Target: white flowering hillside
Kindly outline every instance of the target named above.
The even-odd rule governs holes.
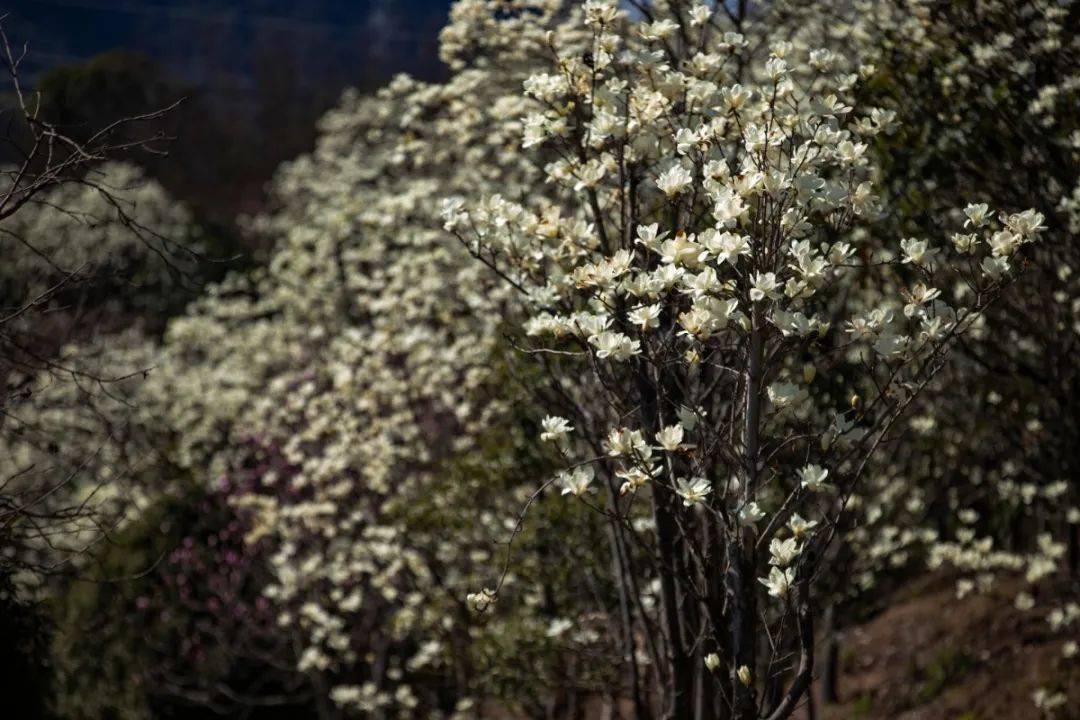
[[[350,92],[320,122],[315,150],[279,168],[268,211],[241,222],[271,249],[264,263],[205,288],[159,337],[133,331],[95,336],[58,354],[122,382],[53,386],[50,373],[23,376],[33,391],[20,410],[37,431],[0,444],[13,467],[56,468],[78,479],[55,496],[59,508],[100,492],[114,524],[70,533],[82,543],[116,530],[166,557],[95,606],[61,583],[53,595],[66,614],[58,648],[77,648],[80,619],[130,610],[145,641],[109,624],[108,645],[139,669],[86,681],[75,649],[61,667],[57,705],[73,716],[150,718],[157,708],[193,707],[244,718],[272,706],[313,718],[632,718],[636,720],[781,720],[824,712],[839,699],[847,641],[860,623],[920,587],[1033,630],[1016,641],[1050,647],[1010,689],[1031,716],[1069,717],[1077,698],[1080,547],[1077,471],[1078,206],[1080,4],[997,0],[722,3],[693,0],[457,0],[439,40],[449,77],[433,85],[402,76],[369,97]],[[19,232],[51,238],[47,257],[23,255],[3,274],[4,287],[26,281],[33,263],[79,267],[86,243],[109,246],[117,274],[160,276],[152,248],[109,230],[26,216]],[[133,200],[151,237],[174,238],[190,216],[147,188]],[[927,706],[962,675],[996,667],[989,651],[918,674]],[[105,542],[74,566],[115,563],[119,550]],[[982,717],[998,696],[985,692],[963,717]],[[54,202],[83,213],[77,187]]]

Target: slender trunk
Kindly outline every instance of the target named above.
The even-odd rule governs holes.
[[[1072,524],[1067,528],[1068,538],[1068,552],[1069,572],[1074,577],[1080,577],[1080,524]]]
[[[619,590],[620,617],[623,630],[623,651],[630,670],[631,689],[635,720],[648,720],[649,716],[647,707],[642,697],[639,668],[637,660],[632,611],[627,586],[627,568],[624,561],[624,552],[617,527],[613,523],[609,526],[613,551],[613,564]]]
[[[683,641],[683,629],[679,613],[677,584],[675,574],[680,564],[677,560],[677,525],[675,521],[675,497],[670,488],[660,483],[653,483],[652,488],[652,510],[657,536],[657,560],[660,571],[661,609],[667,644],[669,693],[665,717],[671,720],[680,720],[690,717],[692,705],[692,670]],[[662,426],[655,386],[648,375],[648,365],[640,363],[637,373],[637,385],[643,429],[649,436],[653,436]]]
[[[756,666],[757,617],[755,580],[756,562],[754,534],[752,528],[743,528],[737,540],[729,542],[728,575],[731,604],[732,648],[733,653],[732,674],[737,674],[739,668],[745,666],[754,674]],[[761,389],[764,359],[764,318],[760,303],[756,303],[752,310],[749,355],[747,361],[744,438],[744,470],[743,503],[749,503],[755,496],[757,487],[760,444]],[[734,676],[732,683],[735,693],[735,719],[750,720],[757,716],[756,695],[753,682],[745,685]]]
[[[799,580],[798,598],[795,609],[800,651],[799,665],[792,682],[779,704],[766,716],[768,720],[784,720],[792,716],[801,700],[811,689],[812,676],[814,664],[814,642],[813,609],[810,603],[809,592],[809,579],[804,577]]]
[[[835,606],[831,604],[826,608],[824,615],[824,649],[825,655],[821,677],[821,696],[823,703],[830,704],[837,703],[839,699],[838,692],[838,647],[835,624]]]
[[[672,720],[679,720],[690,717],[692,680],[689,660],[683,643],[681,623],[677,598],[677,590],[673,571],[676,566],[675,555],[676,526],[672,514],[672,492],[659,484],[653,484],[653,515],[657,530],[657,543],[661,572],[661,600],[668,643],[668,662],[670,670],[671,693],[666,716]]]
[[[757,717],[756,695],[753,682],[745,685],[737,678],[738,668],[745,666],[753,672],[756,666],[756,597],[753,574],[754,570],[753,560],[754,546],[752,534],[746,529],[742,543],[729,543],[729,565],[728,574],[731,614],[732,657],[731,668],[731,682],[735,695],[734,719],[739,720],[752,720]]]

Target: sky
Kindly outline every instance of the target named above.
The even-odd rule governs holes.
[[[148,160],[151,171],[178,197],[219,219],[257,210],[265,197],[264,187],[277,165],[312,147],[317,117],[335,103],[346,86],[371,92],[400,71],[428,80],[438,79],[445,70],[437,58],[438,32],[447,20],[450,0],[15,0],[0,4],[7,15],[2,24],[13,44],[29,46],[21,72],[27,88],[53,68],[77,66],[102,53],[117,50],[137,53],[110,64],[111,73],[144,66],[139,56],[150,58],[153,77],[160,77],[190,101],[175,114],[175,137],[168,160]],[[116,117],[159,107],[117,109]],[[121,80],[112,84],[126,94]],[[112,119],[107,107],[102,116]],[[92,89],[92,99],[102,95]]]
[[[119,48],[144,52],[174,76],[224,100],[242,102],[262,64],[279,62],[293,66],[304,76],[342,82],[351,77],[354,84],[368,84],[401,70],[429,78],[439,71],[435,58],[438,30],[446,21],[450,0],[17,0],[3,4],[9,14],[4,26],[12,40],[31,44],[26,67],[31,75],[54,65],[76,63],[99,53]]]

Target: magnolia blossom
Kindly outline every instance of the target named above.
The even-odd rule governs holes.
[[[954,233],[951,239],[954,246],[958,253],[971,254],[975,252],[980,241],[978,236],[974,233],[966,234]]]
[[[965,223],[965,227],[972,226],[977,227],[981,227],[986,224],[987,219],[989,212],[989,206],[984,202],[979,204],[969,204],[964,209],[964,213],[967,217]]]
[[[754,301],[760,301],[766,298],[775,299],[779,298],[779,294],[778,290],[780,286],[775,273],[769,272],[767,273],[756,273],[751,280],[750,299]]]
[[[769,595],[785,601],[788,597],[791,587],[795,580],[794,570],[790,569],[782,570],[778,567],[772,567],[767,578],[759,578],[759,582],[767,588]]]
[[[765,513],[755,501],[750,501],[741,507],[738,512],[739,521],[744,525],[753,525],[765,517]]]
[[[707,480],[703,478],[694,478],[690,480],[680,479],[676,480],[676,491],[679,496],[683,498],[684,504],[687,507],[695,505],[705,500],[711,492],[712,488],[711,483]]]
[[[774,537],[770,544],[769,549],[771,557],[770,563],[779,567],[785,567],[791,564],[801,551],[798,541],[795,537],[783,540]]]
[[[659,326],[659,317],[663,307],[657,303],[639,308],[628,313],[628,319],[643,332],[650,329],[653,329]]]
[[[560,471],[557,475],[557,479],[563,487],[562,492],[563,496],[569,494],[576,496],[581,496],[588,492],[595,475],[593,468],[587,465],[578,467],[570,471]]]
[[[810,464],[799,470],[799,476],[802,487],[811,492],[819,492],[827,489],[830,487],[824,482],[830,471],[815,464]]]
[[[616,477],[625,480],[620,487],[620,494],[624,494],[635,491],[649,482],[652,478],[655,469],[646,470],[636,466],[627,469],[616,471]]]
[[[610,432],[607,439],[608,451],[611,456],[628,455],[635,455],[647,459],[652,456],[652,448],[645,440],[640,430],[630,430],[626,428],[613,428]]]
[[[680,447],[684,437],[684,427],[680,424],[676,424],[665,428],[656,434],[656,440],[663,449],[669,452],[676,452]]]
[[[815,521],[809,521],[803,518],[797,513],[793,513],[789,519],[787,525],[796,539],[800,539],[806,536],[818,523]]]
[[[623,361],[640,353],[640,344],[638,340],[633,340],[621,333],[613,331],[606,331],[590,338],[590,342],[597,348],[596,355],[600,358],[610,358],[616,361]]]
[[[659,665],[641,676],[645,701],[678,718],[693,715],[682,703],[703,689],[750,702],[732,716],[756,717],[769,682],[798,688],[800,638],[777,605],[752,614],[748,641],[784,648],[771,667],[746,665],[702,684],[675,661],[708,650],[684,638],[723,639],[732,629],[730,587],[747,603],[765,594],[787,600],[798,573],[810,594],[828,591],[829,558],[809,552],[822,525],[848,546],[844,593],[871,590],[876,577],[926,556],[965,571],[964,594],[986,588],[998,572],[1036,583],[1061,570],[1062,542],[1041,537],[1028,553],[1008,553],[964,513],[954,543],[917,524],[930,504],[1017,508],[1059,534],[1066,516],[1078,522],[1067,469],[1053,465],[1069,446],[1067,406],[1049,392],[1039,403],[961,360],[947,383],[933,377],[960,335],[978,357],[998,354],[1032,368],[1074,329],[1076,275],[1066,228],[1080,226],[1080,196],[1067,154],[1078,148],[1067,74],[1075,64],[1063,8],[1039,3],[1024,24],[992,2],[981,4],[978,34],[949,21],[951,3],[924,14],[891,2],[839,3],[822,12],[812,4],[761,4],[744,23],[740,8],[703,2],[649,3],[648,19],[612,0],[589,0],[578,10],[561,3],[456,2],[441,42],[450,77],[432,85],[401,77],[369,98],[349,94],[322,122],[315,150],[285,167],[273,185],[280,207],[252,223],[274,248],[269,264],[222,284],[170,323],[164,339],[146,341],[141,367],[161,367],[134,403],[169,421],[169,437],[104,449],[109,461],[159,457],[197,482],[212,482],[229,467],[262,467],[240,499],[256,540],[272,547],[266,598],[296,643],[300,670],[338,678],[378,678],[318,691],[364,715],[430,716],[443,696],[460,698],[456,713],[467,716],[488,699],[517,705],[516,683],[462,674],[449,649],[466,641],[496,664],[536,633],[535,611],[555,589],[560,618],[538,629],[562,640],[536,656],[528,678],[558,677],[570,659],[589,689],[623,673],[567,655],[625,661],[625,650],[594,628],[614,626]],[[529,528],[509,558],[516,602],[501,603],[497,623],[468,623],[445,613],[445,594],[422,592],[440,580],[459,596],[490,578],[494,538],[521,525],[522,497],[543,506],[522,417],[542,416],[540,441],[557,442],[570,467],[551,478],[565,495],[597,494],[597,523],[558,512]],[[530,542],[550,545],[552,531],[571,568],[642,575],[600,587],[626,589],[629,620],[610,611],[618,603],[570,588]],[[1041,274],[1036,313],[1019,292],[998,316],[988,303],[1023,269]],[[971,141],[997,120],[1042,129],[989,154]],[[1029,451],[1006,459],[979,449],[1004,430]],[[1080,619],[1039,592],[1053,631],[1066,632]],[[895,420],[912,423],[893,450],[873,456],[874,441]],[[1033,171],[995,178],[997,156],[1014,152]],[[820,497],[830,472],[855,493],[845,504]],[[498,586],[465,597],[473,611],[487,610],[500,591]],[[1051,215],[997,212],[1033,197]],[[761,582],[728,583],[736,555]],[[953,132],[937,133],[938,108],[955,105]],[[744,549],[753,530],[768,532],[768,553]],[[683,612],[697,592],[720,614]],[[521,353],[508,334],[522,327],[536,352]],[[109,423],[150,436],[155,421]],[[980,158],[980,163],[926,163],[929,156]],[[1045,233],[1048,240],[1029,263],[1024,248]],[[849,42],[813,47],[840,28]],[[254,452],[241,451],[252,432],[267,440]],[[47,458],[4,446],[28,465]],[[1026,58],[1004,50],[1027,35]],[[956,174],[919,182],[941,164]],[[705,479],[733,475],[718,494]],[[965,205],[972,189],[993,202]],[[729,667],[711,652],[706,668]]]
[[[569,421],[564,418],[555,416],[547,416],[541,422],[543,431],[540,436],[541,441],[558,441],[574,430]]]
[[[930,246],[928,241],[912,238],[907,238],[901,241],[901,248],[903,252],[903,262],[921,266],[926,265],[932,261],[936,253]]]
[[[471,593],[466,596],[466,601],[470,609],[477,613],[482,613],[495,601],[496,595],[496,591],[486,588],[477,593]]]
[[[679,194],[692,183],[693,178],[689,171],[680,164],[675,164],[667,170],[659,175],[656,180],[657,187],[668,196],[671,197]]]

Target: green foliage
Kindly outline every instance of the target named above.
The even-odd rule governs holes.
[[[852,720],[858,720],[869,716],[873,709],[873,698],[869,695],[862,695],[852,703],[851,714]]]
[[[976,660],[962,648],[946,647],[937,653],[930,663],[922,667],[913,667],[912,679],[919,684],[917,696],[920,703],[929,703],[951,686],[963,680],[976,666]]]
[[[168,544],[167,536],[161,532],[162,523],[172,523],[168,516],[169,504],[162,503],[148,512],[144,518],[118,533],[90,571],[93,578],[68,580],[51,603],[55,626],[52,649],[57,675],[53,704],[57,715],[68,720],[143,720],[150,717],[148,690],[139,671],[154,659],[145,651],[153,629],[145,627],[135,610],[135,601]]]

